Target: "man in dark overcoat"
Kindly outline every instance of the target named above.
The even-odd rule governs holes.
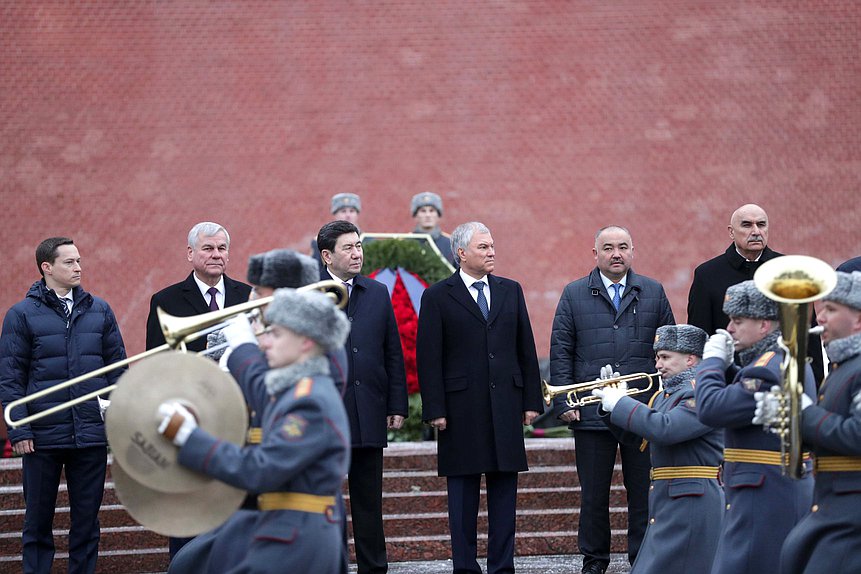
[[[488,505],[488,573],[514,572],[515,515],[518,472],[528,470],[522,425],[531,423],[542,407],[539,369],[532,331],[522,289],[517,282],[493,275],[495,256],[493,239],[488,228],[477,221],[460,225],[452,234],[452,242],[460,267],[452,276],[428,288],[422,296],[417,337],[417,365],[423,405],[423,420],[439,430],[439,475],[447,477],[448,503],[454,573],[482,572],[476,560],[477,520],[481,475],[485,473]]]
[[[194,269],[185,280],[169,286],[154,294],[151,299],[146,332],[146,348],[150,349],[165,344],[165,339],[156,312],[158,306],[173,316],[186,317],[206,313],[210,311],[247,302],[251,291],[251,286],[228,277],[225,273],[228,261],[230,238],[226,229],[217,223],[202,222],[195,225],[188,234],[187,257]],[[187,343],[188,350],[198,352],[206,348],[206,337]]]
[[[408,412],[405,369],[401,344],[390,296],[384,285],[360,274],[363,262],[362,245],[356,225],[347,221],[339,220],[328,223],[321,228],[317,238],[320,255],[327,267],[320,279],[341,281],[347,285],[349,300],[346,312],[352,328],[345,345],[348,363],[347,381],[343,398],[349,420],[352,443],[351,461],[348,480],[353,531],[359,573],[385,573],[388,567],[382,513],[382,484],[383,450],[387,445],[387,430],[400,428]]]

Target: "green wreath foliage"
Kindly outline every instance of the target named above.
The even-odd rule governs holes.
[[[413,239],[375,239],[363,244],[364,259],[363,273],[367,275],[378,269],[402,267],[416,274],[429,284],[433,284],[451,275],[451,271],[433,250],[425,246],[424,242]]]

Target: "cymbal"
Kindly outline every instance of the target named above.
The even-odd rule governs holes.
[[[235,488],[217,480],[212,480],[197,490],[181,493],[164,493],[149,488],[134,480],[114,458],[111,467],[111,474],[114,482],[116,494],[128,513],[140,524],[150,530],[166,536],[183,537],[194,536],[212,529],[222,524],[240,507],[246,495],[245,491]]]
[[[133,479],[147,487],[163,493],[188,492],[202,488],[211,478],[181,466],[178,462],[178,447],[156,431],[160,420],[157,414],[159,405],[166,400],[178,400],[196,416],[199,427],[216,437],[235,444],[242,444],[247,430],[247,410],[241,390],[231,376],[218,368],[215,362],[192,354],[177,352],[168,352],[151,356],[138,362],[123,375],[111,395],[111,404],[106,413],[106,433],[114,458]]]

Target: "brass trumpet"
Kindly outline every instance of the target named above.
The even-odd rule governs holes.
[[[626,396],[632,396],[652,390],[656,377],[658,382],[656,390],[660,390],[662,386],[661,376],[658,372],[650,374],[640,372],[617,377],[567,385],[553,386],[542,380],[542,393],[546,404],[550,405],[553,398],[559,395],[566,395],[566,404],[572,408],[578,408],[600,402],[600,398],[590,394],[595,389],[609,387],[617,387],[622,383],[627,383],[631,381],[648,380],[648,386],[642,388],[634,387],[626,389]]]
[[[186,344],[224,326],[227,320],[241,314],[253,311],[265,306],[273,301],[274,296],[269,296],[219,310],[190,317],[178,317],[170,315],[158,307],[157,314],[166,342],[162,345],[84,374],[64,382],[9,403],[4,410],[4,418],[8,427],[16,428],[113,391],[118,385],[110,385],[31,415],[13,421],[12,410],[45,396],[134,363],[155,354],[176,349],[186,352]],[[320,291],[332,297],[338,307],[344,309],[349,301],[346,287],[337,281],[327,280],[311,284],[297,289],[297,291]]]

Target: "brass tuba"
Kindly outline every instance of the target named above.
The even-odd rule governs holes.
[[[801,423],[801,396],[804,390],[805,375],[804,362],[807,356],[807,344],[810,322],[810,303],[828,295],[836,284],[836,272],[824,261],[809,256],[793,255],[779,257],[766,262],[755,272],[754,281],[757,289],[767,297],[778,303],[781,336],[778,343],[785,353],[781,364],[782,378],[782,387],[779,394],[780,416],[771,429],[781,438],[781,457],[783,474],[797,479],[804,475],[802,452]]]

